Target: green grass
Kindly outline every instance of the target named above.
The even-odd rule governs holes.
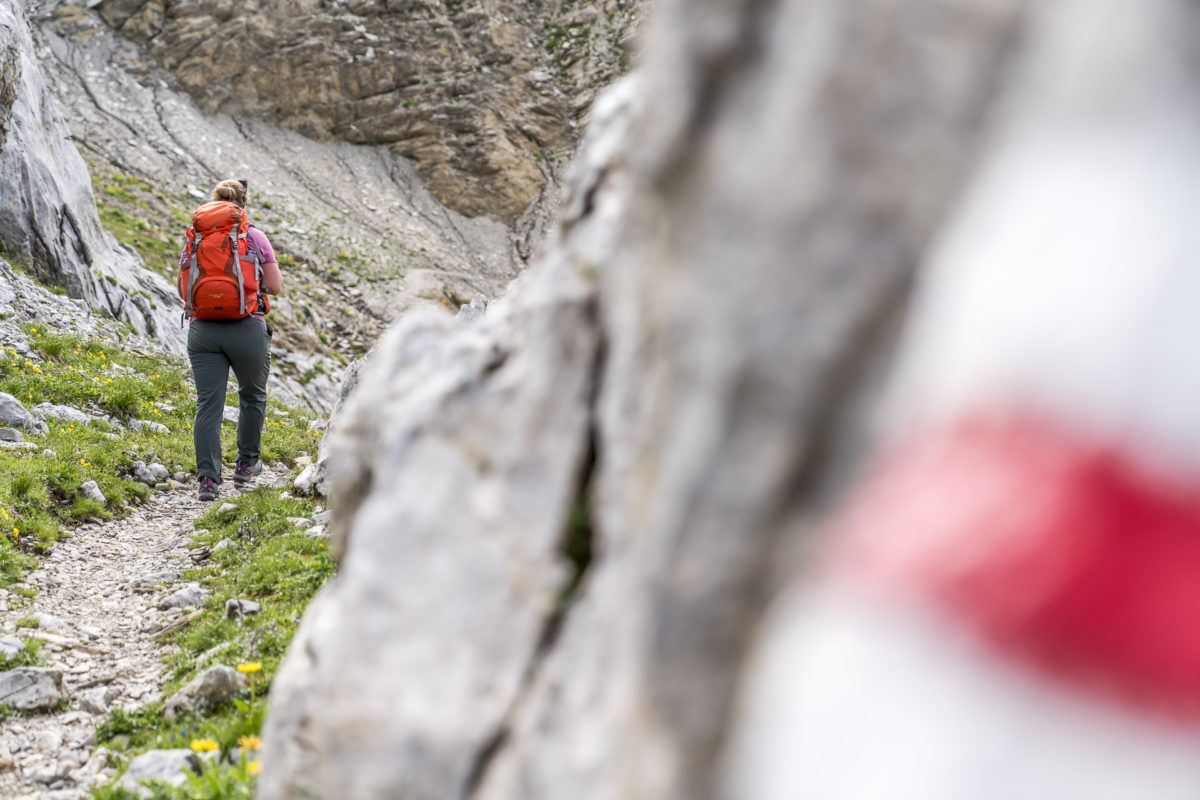
[[[249,686],[231,701],[205,712],[187,712],[167,721],[160,704],[152,704],[132,713],[114,709],[98,729],[96,739],[128,759],[148,749],[186,747],[196,740],[212,740],[220,750],[222,763],[178,790],[158,789],[164,799],[253,797],[252,762],[232,762],[232,752],[246,736],[259,736],[272,678],[298,626],[300,617],[318,588],[333,574],[335,564],[324,543],[304,535],[287,518],[312,517],[315,507],[312,499],[279,499],[278,490],[262,487],[237,498],[233,511],[214,508],[195,522],[197,529],[207,531],[196,538],[195,546],[211,546],[227,537],[236,545],[212,554],[204,566],[184,573],[182,579],[198,581],[212,592],[199,618],[170,638],[180,649],[166,661],[171,671],[163,693],[168,697],[212,664],[261,665],[261,669],[248,674]],[[226,620],[223,609],[228,599],[256,600],[262,607],[261,613],[241,620]],[[219,653],[206,658],[202,655],[217,646],[224,646]],[[123,795],[97,793],[96,797],[118,798]]]
[[[43,644],[42,640],[35,638],[30,638],[25,641],[24,649],[12,657],[7,657],[0,656],[0,672],[6,671],[20,667],[41,666],[44,662],[40,653]]]
[[[165,424],[170,433],[127,430],[101,420],[86,424],[48,421],[49,431],[44,437],[27,432],[25,439],[38,445],[33,451],[0,450],[0,586],[12,583],[33,564],[29,556],[44,551],[70,527],[90,519],[108,520],[145,501],[153,491],[132,477],[134,461],[151,459],[195,473],[192,427],[196,400],[182,359],[119,349],[97,341],[55,334],[35,324],[24,329],[41,361],[21,356],[11,349],[0,351],[0,391],[12,394],[29,408],[46,399],[83,410],[109,413],[121,426],[136,418]],[[320,435],[307,431],[308,417],[295,409],[285,416],[269,410],[263,442],[262,459],[292,465],[297,457],[316,452]],[[224,458],[231,462],[237,453],[232,423],[224,423]],[[94,479],[107,500],[103,505],[82,495],[80,485]],[[236,393],[232,388],[226,402],[237,406]]]
[[[188,774],[186,783],[176,789],[162,781],[149,781],[144,784],[150,792],[149,800],[253,800],[255,793],[255,763],[242,754],[237,763],[203,761],[200,775]],[[110,785],[96,790],[93,795],[94,800],[141,800],[139,794]]]
[[[149,268],[174,281],[180,251],[182,247],[182,234],[189,224],[188,203],[182,198],[170,199],[139,178],[112,172],[101,174],[94,163],[89,165],[92,177],[93,191],[101,223],[121,242],[133,248]]]

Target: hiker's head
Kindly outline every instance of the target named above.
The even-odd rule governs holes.
[[[238,180],[224,180],[216,185],[211,192],[211,199],[214,201],[226,201],[233,202],[244,208],[246,204],[247,196],[247,189],[245,184]]]

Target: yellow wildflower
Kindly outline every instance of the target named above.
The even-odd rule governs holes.
[[[259,662],[248,662],[238,665],[237,671],[241,673],[254,673],[260,671],[263,665]]]
[[[219,745],[214,741],[210,739],[205,738],[203,739],[195,739],[191,741],[190,746],[193,751],[198,752],[215,751],[219,749]]]
[[[259,737],[254,735],[246,735],[248,736],[243,736],[238,739],[238,745],[243,748],[249,750],[261,750],[261,741]]]
[[[13,530],[13,536],[15,537],[19,536],[20,532],[18,527],[14,527]]]
[[[260,760],[255,760],[247,763],[247,770],[249,774],[257,776],[261,771],[262,765]]]

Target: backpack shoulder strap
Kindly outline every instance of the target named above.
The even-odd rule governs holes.
[[[188,271],[188,276],[183,317],[183,323],[194,313],[193,305],[195,285],[199,276],[198,253],[202,238],[201,234],[193,228],[189,228],[186,235],[186,243],[180,267]]]
[[[255,280],[259,288],[257,293],[258,301],[258,309],[264,313],[269,312],[269,302],[263,282],[264,278],[262,265],[264,260],[255,237],[251,234],[257,229],[250,225],[245,235],[247,243],[248,254],[254,265],[255,275]]]
[[[262,253],[255,238],[251,233],[258,229],[251,225],[248,229],[246,236],[249,252],[257,264],[261,264],[263,260]]]

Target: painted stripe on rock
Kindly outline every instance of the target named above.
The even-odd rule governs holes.
[[[1145,473],[1116,451],[1040,420],[1000,421],[986,419],[963,422],[894,449],[870,474],[840,522],[839,563],[872,589],[929,599],[1013,657],[1023,659],[1058,678],[1176,714],[1200,718],[1200,482],[1174,482]]]

